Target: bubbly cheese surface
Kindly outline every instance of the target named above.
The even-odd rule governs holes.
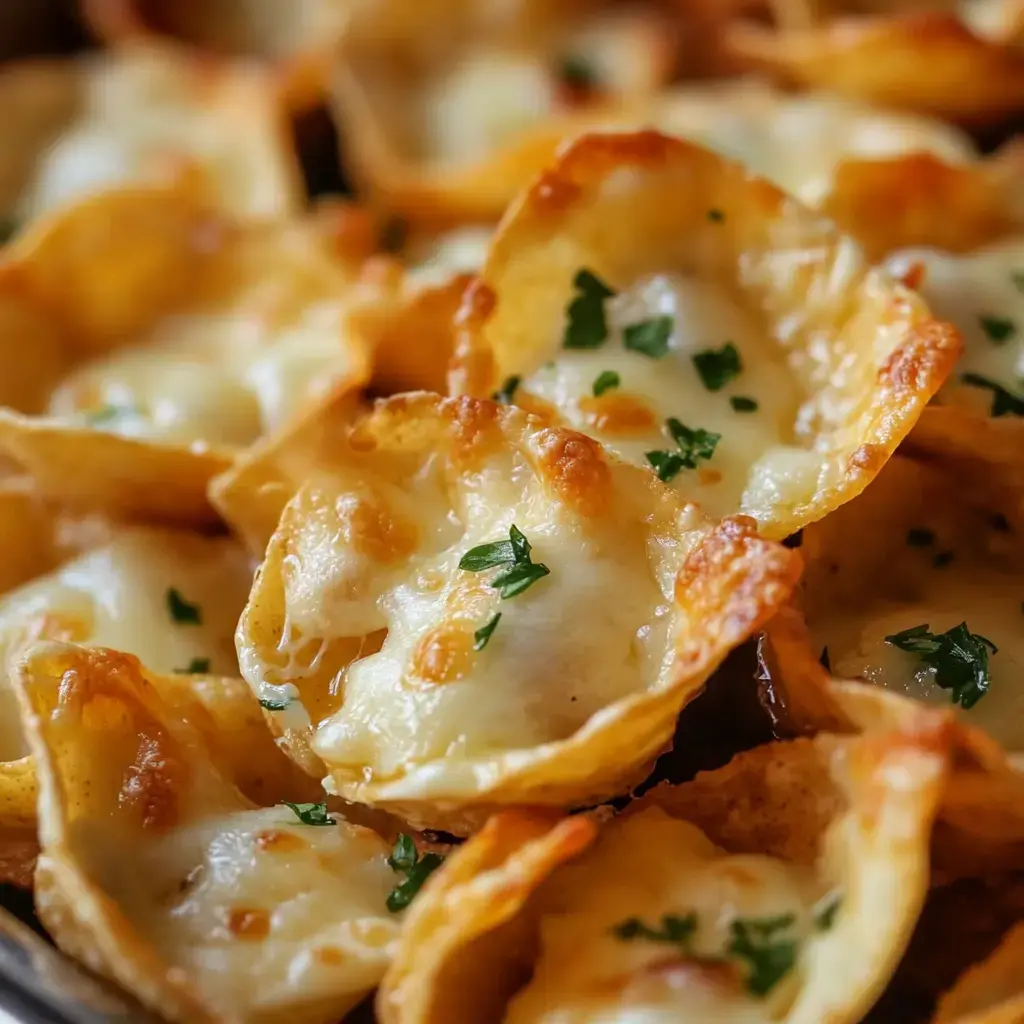
[[[959,397],[984,410],[991,409],[993,398],[991,389],[970,385],[971,394],[964,395],[963,373],[977,374],[1008,390],[1017,397],[1024,396],[1024,236],[961,256],[927,249],[911,249],[892,254],[887,261],[888,268],[898,276],[920,277],[918,288],[936,317],[950,321],[960,331],[965,343],[965,351],[956,370],[939,394],[947,401],[957,391]]]
[[[227,1015],[291,1010],[327,1000],[327,1006],[341,1013],[348,992],[351,1006],[380,980],[397,938],[400,918],[386,910],[386,899],[397,878],[387,863],[388,845],[372,831],[337,819],[334,826],[303,826],[286,806],[211,817],[138,842],[132,849],[132,870],[125,871],[124,852],[92,851],[98,870],[110,864],[110,877],[100,879],[104,889],[115,897],[122,911],[168,965],[186,970],[210,1005]]]
[[[648,466],[646,452],[678,450],[665,424],[672,417],[691,429],[700,429],[721,435],[711,458],[679,472],[670,482],[714,517],[747,510],[752,515],[766,515],[787,489],[779,477],[780,473],[806,492],[812,491],[820,469],[820,458],[793,442],[800,398],[796,384],[782,357],[774,358],[754,322],[719,285],[680,276],[661,275],[642,280],[605,303],[610,335],[598,349],[559,349],[555,359],[524,379],[513,400],[529,408],[529,395],[555,407],[571,426],[593,436],[632,463]],[[624,329],[663,315],[673,319],[667,355],[657,358],[625,348]],[[721,349],[729,342],[738,349],[742,370],[719,390],[708,390],[693,359],[698,353]],[[619,374],[620,385],[594,397],[594,383],[606,370]],[[729,400],[734,398],[752,399],[758,405],[755,411],[736,411]]]
[[[920,656],[885,642],[885,637],[925,623],[933,634],[940,634],[965,621],[971,632],[988,638],[999,650],[987,656],[991,683],[987,694],[968,710],[957,708],[966,721],[983,729],[1012,751],[1024,751],[1024,611],[1021,578],[993,569],[962,565],[955,560],[947,566],[934,569],[925,576],[919,593],[904,602],[867,598],[861,606],[810,609],[809,622],[816,645],[827,649],[832,672],[840,678],[860,678],[903,695],[939,706],[950,707],[952,693],[935,682],[935,669],[923,662]]]
[[[233,447],[245,446],[282,426],[291,416],[324,393],[331,383],[352,369],[341,338],[341,308],[336,302],[311,305],[293,325],[281,326],[252,312],[210,311],[168,317],[134,343],[78,366],[52,393],[48,412],[82,425],[127,436],[187,444],[194,442]]]
[[[809,871],[763,855],[730,855],[712,845],[696,827],[653,808],[607,827],[593,850],[554,876],[542,898],[541,953],[532,979],[513,1001],[506,1019],[509,1024],[587,1024],[597,1021],[636,1024],[667,1024],[671,1022],[762,1021],[780,1016],[800,981],[800,961],[761,999],[747,990],[742,963],[729,953],[733,922],[793,916],[791,923],[775,935],[802,946],[814,934],[814,903],[828,894]],[[681,920],[695,914],[695,926],[687,945],[637,938],[623,939],[615,929],[633,918],[658,931],[666,914]]]
[[[209,661],[209,673],[236,677],[238,670],[233,648],[233,631],[253,577],[247,555],[236,543],[225,539],[210,539],[174,531],[137,527],[126,530],[112,541],[5,595],[0,601],[0,656],[4,665],[2,694],[4,731],[0,736],[0,758],[7,760],[24,753],[14,695],[6,679],[13,660],[32,639],[61,639],[133,653],[151,670],[160,674],[187,670],[194,660]],[[199,623],[176,621],[169,604],[172,588],[188,604],[198,608]]]

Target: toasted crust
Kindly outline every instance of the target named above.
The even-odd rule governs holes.
[[[940,999],[932,1024],[1016,1024],[1024,1018],[1024,993],[1021,982],[1021,972],[1024,967],[1024,922],[1010,929],[996,950],[985,960],[969,968]]]
[[[906,434],[956,362],[961,344],[955,330],[934,320],[916,296],[868,268],[854,243],[764,181],[705,150],[653,132],[587,136],[575,141],[511,208],[495,238],[481,274],[465,294],[450,387],[456,393],[487,395],[511,374],[527,375],[558,354],[558,333],[577,270],[585,266],[616,287],[655,272],[682,271],[737,293],[743,305],[752,309],[766,338],[775,336],[788,316],[786,344],[778,353],[799,383],[805,437],[794,421],[798,443],[822,452],[821,470],[802,493],[786,493],[774,506],[737,509],[754,515],[767,536],[783,537],[833,510],[863,490]],[[723,211],[721,222],[708,217],[708,210]]]
[[[808,88],[822,88],[865,101],[932,114],[969,123],[998,120],[1019,107],[1024,97],[1024,57],[1012,46],[974,34],[956,15],[925,11],[898,16],[837,19],[818,26],[779,32],[748,23],[738,23],[727,32],[727,48],[750,67],[773,73],[786,82]]]
[[[799,574],[799,556],[758,537],[753,522],[738,516],[711,529],[654,480],[605,454],[595,442],[571,431],[548,427],[519,410],[469,398],[443,399],[419,393],[385,400],[352,432],[327,471],[300,490],[286,508],[239,626],[238,645],[244,675],[256,689],[266,681],[293,685],[311,719],[270,716],[286,747],[312,774],[324,771],[309,745],[311,738],[331,770],[339,796],[392,810],[418,824],[461,832],[504,804],[580,806],[624,790],[641,779],[670,738],[678,709],[693,697],[727,651],[755,631],[785,599]],[[444,452],[451,495],[436,507],[440,516],[450,500],[456,515],[464,515],[458,493],[507,463],[527,487],[542,486],[554,510],[598,537],[613,522],[629,538],[654,527],[673,550],[675,623],[664,675],[602,708],[564,736],[527,749],[495,749],[493,754],[431,758],[384,772],[374,766],[332,765],[327,750],[333,722],[347,722],[343,699],[353,685],[340,689],[332,681],[381,646],[381,636],[330,618],[330,594],[355,594],[402,579],[419,531],[433,528],[413,525],[426,509],[395,499],[424,485],[438,452]],[[311,605],[299,604],[295,567],[328,559],[337,572],[359,571],[367,557],[370,575],[325,590]],[[402,671],[435,675],[449,670],[413,660]],[[458,694],[472,678],[475,660],[449,683]],[[492,513],[488,484],[481,494],[480,515]],[[663,577],[669,566],[655,562],[647,570]],[[514,492],[508,498],[524,516],[523,499]],[[325,620],[308,617],[313,608],[324,609]],[[470,513],[462,529],[479,529]],[[295,651],[296,664],[285,658],[283,651]],[[325,535],[323,527],[342,517]],[[356,712],[350,727],[360,729]]]

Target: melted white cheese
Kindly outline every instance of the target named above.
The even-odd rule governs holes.
[[[133,844],[130,870],[125,870],[124,850],[96,851],[94,861],[97,871],[108,865],[109,877],[99,879],[134,926],[168,965],[186,970],[210,1006],[231,1019],[273,1012],[294,1012],[326,1002],[327,1017],[313,1012],[308,1019],[334,1019],[378,982],[392,954],[401,918],[386,911],[386,896],[396,884],[396,876],[387,863],[388,845],[372,831],[338,819],[335,826],[302,826],[289,808],[277,807],[210,818]]]
[[[409,275],[418,285],[443,285],[453,274],[477,272],[483,263],[494,231],[489,227],[470,226],[456,229],[441,235],[427,246],[421,248],[413,254],[414,265]]]
[[[958,400],[968,401],[984,410],[991,409],[992,393],[988,389],[971,388],[972,395],[965,394],[960,375],[970,372],[989,378],[1018,396],[1024,396],[1024,236],[964,255],[957,255],[926,249],[900,251],[888,257],[887,266],[896,276],[902,276],[917,265],[923,267],[923,279],[918,287],[936,317],[950,321],[962,334],[965,344],[964,354],[957,368],[940,393],[947,400],[955,389],[959,391]]]
[[[166,318],[135,343],[82,364],[53,391],[48,412],[86,426],[127,436],[185,443],[200,441],[213,445],[246,446],[264,434],[277,430],[295,413],[323,394],[335,380],[352,370],[341,337],[341,304],[328,302],[309,306],[295,325],[282,328],[252,313],[204,312]]]
[[[782,497],[779,473],[811,492],[820,470],[820,457],[791,443],[799,409],[799,391],[782,357],[771,358],[775,346],[764,341],[753,321],[719,285],[689,278],[659,275],[641,281],[606,303],[609,337],[599,349],[559,349],[557,358],[522,381],[521,389],[555,406],[570,425],[593,436],[631,462],[647,466],[646,452],[677,450],[664,425],[672,416],[691,429],[699,428],[722,435],[711,459],[679,472],[671,482],[714,518],[744,510],[763,517]],[[672,316],[674,324],[666,356],[655,358],[624,348],[623,331],[627,326],[660,316]],[[739,350],[743,370],[718,391],[707,390],[692,359],[699,351],[720,349],[729,341]],[[650,424],[628,432],[609,422],[604,428],[594,415],[613,414],[616,402],[625,396],[651,411]],[[622,385],[595,400],[592,395],[594,381],[604,370],[618,373]],[[759,403],[756,412],[734,412],[730,397],[748,397]]]
[[[238,676],[232,633],[253,577],[247,555],[234,541],[207,538],[180,532],[137,527],[125,530],[116,539],[5,595],[0,602],[0,663],[4,665],[0,713],[0,759],[9,760],[24,753],[14,695],[8,682],[11,660],[19,656],[28,640],[43,638],[67,639],[135,654],[152,672],[169,673],[187,669],[194,659],[208,659],[210,674]],[[187,603],[198,606],[201,623],[176,623],[168,606],[168,592],[173,587]]]
[[[958,709],[966,721],[987,731],[1011,751],[1024,751],[1024,611],[1021,580],[999,571],[964,565],[955,560],[950,565],[927,572],[917,599],[904,602],[876,599],[855,607],[813,608],[808,616],[816,647],[828,647],[831,669],[837,677],[860,678],[895,692],[939,706],[950,707],[952,692],[937,685],[933,670],[915,654],[885,643],[884,637],[925,623],[937,635],[965,621],[971,632],[985,636],[998,648],[998,653],[989,654],[990,690],[970,710]]]
[[[696,827],[651,809],[606,827],[595,848],[577,862],[561,869],[548,885],[542,904],[540,957],[531,980],[511,1004],[506,1024],[675,1024],[679,1022],[760,1022],[780,1016],[800,979],[800,962],[761,1000],[748,993],[740,977],[732,977],[719,965],[702,964],[699,958],[721,960],[731,941],[730,925],[737,919],[760,919],[792,914],[795,920],[784,936],[802,943],[813,930],[813,905],[824,894],[810,872],[768,856],[727,854],[710,843]],[[698,915],[688,954],[675,944],[617,937],[614,927],[634,917],[657,929],[664,914],[683,918]]]

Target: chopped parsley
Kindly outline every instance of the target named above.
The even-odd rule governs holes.
[[[748,968],[746,983],[749,991],[760,998],[766,996],[796,964],[798,944],[795,939],[781,937],[779,933],[784,932],[795,923],[795,917],[792,913],[770,918],[734,919],[730,925],[731,938],[727,950],[729,955],[745,963]]]
[[[674,328],[674,318],[670,316],[660,316],[625,327],[623,334],[624,348],[634,351],[655,359],[663,358],[668,353],[668,342]]]
[[[419,891],[426,879],[442,864],[444,859],[441,855],[434,853],[419,854],[414,841],[408,834],[402,833],[397,839],[388,863],[392,870],[406,877],[391,891],[386,900],[387,909],[394,914],[406,908]]]
[[[187,667],[182,669],[175,669],[176,674],[203,674],[209,672],[211,663],[209,658],[193,658]]]
[[[592,65],[582,57],[569,53],[560,60],[559,75],[560,79],[568,86],[583,91],[591,90],[598,85],[598,77]]]
[[[621,379],[619,374],[614,371],[602,371],[595,379],[592,386],[592,392],[595,397],[599,397],[607,391],[613,389],[618,388],[621,384]]]
[[[707,349],[693,355],[692,360],[706,389],[710,391],[718,391],[741,372],[742,366],[739,351],[731,341],[719,349]]]
[[[290,697],[282,700],[268,699],[263,698],[259,700],[260,707],[270,711],[281,711],[286,709],[292,701]]]
[[[1016,326],[1013,319],[987,315],[979,315],[978,321],[989,340],[994,344],[1001,345],[1016,334]]]
[[[481,651],[486,647],[501,618],[501,612],[494,615],[484,626],[474,632],[474,651]]]
[[[968,709],[974,706],[988,691],[990,685],[989,654],[996,654],[999,649],[981,634],[972,634],[964,622],[941,634],[932,634],[925,623],[885,637],[886,642],[902,650],[919,655],[922,661],[935,670],[935,682],[941,687],[952,691],[952,702]]]
[[[521,382],[521,376],[513,375],[506,379],[500,388],[492,394],[492,400],[501,404],[512,404],[515,393]]]
[[[828,894],[818,901],[812,910],[812,916],[815,928],[819,931],[827,931],[832,928],[837,914],[843,902],[841,892],[835,891]]]
[[[672,480],[683,469],[696,469],[699,461],[711,459],[721,435],[698,428],[688,428],[676,418],[669,418],[666,422],[666,428],[677,446],[677,450],[651,451],[646,453],[646,458],[661,480],[667,482]]]
[[[725,219],[725,213],[721,209],[714,208],[707,210],[707,220],[717,223],[722,223]]]
[[[909,546],[916,547],[927,547],[933,545],[936,539],[934,532],[927,528],[913,527],[908,530],[906,539]]]
[[[1007,415],[1024,416],[1024,400],[1016,396],[996,382],[977,373],[969,372],[962,374],[961,379],[964,383],[974,387],[985,388],[993,392],[993,397],[990,415],[996,418]]]
[[[137,410],[133,407],[107,404],[87,411],[83,415],[87,425],[97,427],[113,423],[124,416],[137,415]]]
[[[174,622],[179,624],[198,625],[202,624],[201,609],[199,605],[189,603],[178,590],[172,587],[166,591],[166,601],[169,613]]]
[[[311,826],[330,826],[336,823],[335,819],[328,815],[326,803],[295,803],[284,801],[284,804],[290,808],[301,823]]]
[[[1010,277],[1016,289],[1021,292],[1024,292],[1024,271],[1018,270],[1011,272]]]
[[[626,941],[638,939],[649,941],[679,945],[688,948],[691,939],[697,927],[698,919],[696,913],[691,913],[683,917],[672,915],[662,915],[659,926],[646,925],[640,918],[629,918],[615,925],[611,931],[620,939]]]
[[[589,270],[579,269],[573,283],[578,295],[568,306],[566,323],[563,340],[563,347],[571,349],[587,349],[600,347],[607,338],[608,331],[604,305],[606,300],[616,293]]]
[[[17,221],[11,218],[0,219],[0,243],[7,243],[13,236],[18,231],[19,225]]]
[[[533,562],[530,553],[532,548],[524,534],[513,524],[510,528],[510,540],[488,543],[472,548],[463,555],[459,563],[459,569],[476,572],[500,566],[504,568],[489,582],[491,587],[499,590],[502,599],[508,599],[521,593],[550,572],[546,565]]]
[[[737,412],[754,412],[758,410],[759,406],[757,401],[749,397],[743,396],[731,396],[729,400],[733,410]]]

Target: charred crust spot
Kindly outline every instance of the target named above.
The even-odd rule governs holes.
[[[453,460],[469,468],[476,466],[482,458],[495,449],[501,437],[500,426],[504,408],[491,401],[464,396],[444,401],[443,409],[451,425]]]
[[[561,500],[577,513],[586,517],[599,517],[606,509],[611,499],[612,486],[611,475],[602,446],[596,441],[584,435],[560,428],[545,428],[535,437],[539,472]]]
[[[900,283],[909,289],[916,290],[922,286],[926,277],[926,266],[920,261],[914,261],[909,266],[903,275],[900,279]]]
[[[343,966],[347,961],[344,951],[337,947],[333,946],[325,946],[317,948],[313,952],[314,958],[320,963],[326,966]]]
[[[232,937],[249,941],[260,941],[266,938],[270,930],[270,921],[269,914],[264,908],[237,907],[227,910],[225,923],[227,931]]]

